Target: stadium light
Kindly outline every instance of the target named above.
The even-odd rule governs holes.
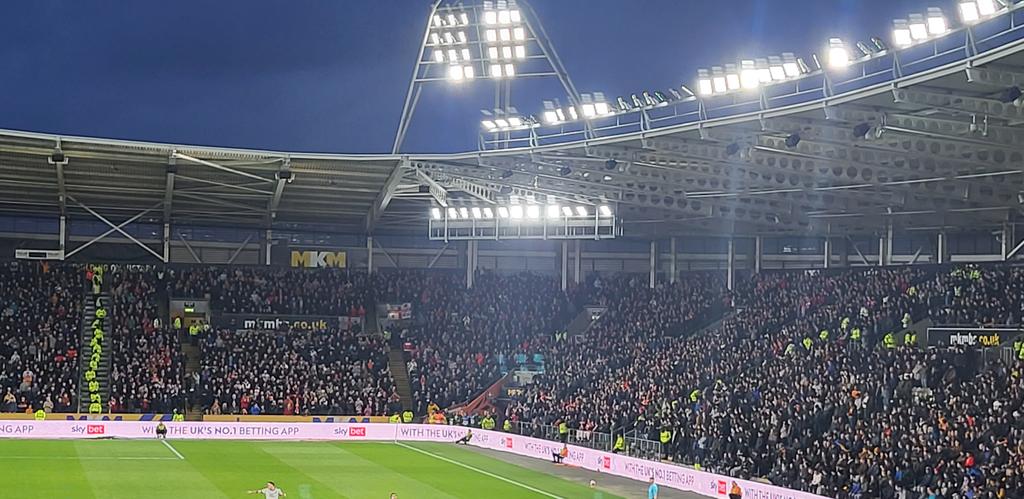
[[[442,214],[440,209],[436,207],[435,207],[431,209],[431,214],[433,219],[435,220],[439,220],[442,218]]]
[[[735,64],[725,64],[725,74],[727,89],[730,90],[736,90],[741,88],[740,81],[739,73]]]
[[[897,19],[893,21],[893,42],[897,47],[902,48],[908,47],[914,43],[913,40],[907,20],[903,19]]]
[[[599,212],[601,216],[606,217],[610,217],[612,214],[611,208],[609,206],[605,205],[601,205],[599,208]]]
[[[728,91],[725,74],[723,68],[716,66],[712,68],[712,75],[713,93],[724,93]]]
[[[948,24],[945,16],[940,8],[935,7],[927,8],[927,23],[929,36],[941,36],[947,33],[948,29]]]
[[[546,208],[546,216],[549,218],[558,218],[560,210],[560,207],[557,205],[548,205]]]
[[[523,219],[523,207],[519,205],[514,205],[509,208],[509,212],[512,219]]]
[[[787,77],[782,58],[778,56],[772,56],[768,58],[769,72],[772,80],[777,81],[786,79]]]
[[[482,212],[480,208],[475,206],[471,208],[471,212],[473,216],[474,219],[478,219],[482,218]]]
[[[758,70],[755,66],[755,60],[743,60],[740,64],[740,79],[742,88],[747,89],[754,89],[758,87],[760,83]]]
[[[915,42],[923,40],[928,38],[928,27],[925,18],[920,14],[910,14],[908,24],[911,37]]]
[[[702,96],[708,96],[714,94],[714,89],[710,73],[707,69],[698,69],[698,93]]]
[[[448,217],[452,219],[458,219],[458,211],[453,207],[449,207],[447,211],[448,213]]]
[[[850,62],[850,55],[842,39],[838,38],[830,38],[828,45],[828,64],[830,68],[837,69],[841,69],[847,67]]]
[[[483,214],[484,218],[489,219],[494,218],[494,214],[493,210],[489,207],[484,207],[483,210]]]
[[[571,217],[573,213],[572,208],[568,206],[563,206],[561,207],[563,216],[567,217]]]
[[[540,216],[540,206],[531,204],[526,207],[526,214],[528,218],[533,219],[538,219]]]
[[[577,206],[576,209],[577,216],[584,217],[588,216],[588,211],[586,207],[584,206]]]
[[[469,212],[468,208],[464,207],[460,207],[459,210],[459,215],[463,218],[468,219],[469,217]]]
[[[497,209],[498,216],[501,218],[505,219],[509,218],[510,215],[508,207],[500,206]]]
[[[971,24],[993,15],[1001,9],[1005,4],[996,0],[964,0],[959,3],[960,19],[967,24]]]

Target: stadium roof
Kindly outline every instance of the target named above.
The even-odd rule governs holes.
[[[102,215],[116,224],[141,213],[139,219],[183,225],[224,225],[259,228],[306,228],[335,231],[425,231],[429,208],[441,193],[448,200],[484,203],[514,193],[614,205],[625,235],[708,234],[878,234],[890,222],[895,230],[986,229],[1014,222],[1024,189],[1024,113],[1020,88],[1024,83],[1024,29],[1011,25],[986,38],[951,39],[911,49],[928,49],[917,59],[884,52],[867,57],[844,76],[821,75],[775,91],[680,102],[651,123],[632,131],[620,117],[606,129],[531,135],[528,142],[487,143],[481,151],[436,155],[338,155],[228,149],[85,138],[12,131],[0,131],[0,212],[33,215]],[[62,151],[66,165],[53,152]]]

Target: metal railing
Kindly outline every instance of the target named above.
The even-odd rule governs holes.
[[[569,429],[565,443],[573,445],[611,452],[613,449],[615,440],[612,434],[603,432]],[[625,450],[622,454],[634,457],[656,460],[662,458],[662,444],[659,442],[637,437],[630,432],[625,434]],[[512,422],[511,433],[554,441],[561,441],[557,426],[537,424],[526,422]]]

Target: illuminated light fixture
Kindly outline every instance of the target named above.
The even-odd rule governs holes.
[[[448,57],[451,62],[458,62],[458,54],[456,50],[454,49],[450,49],[446,52],[448,53]]]
[[[488,55],[490,59],[494,60],[498,59],[499,56],[499,52],[498,47],[494,46],[490,46],[489,48],[488,46]]]
[[[584,118],[592,118],[596,116],[596,112],[594,104],[590,103],[586,103],[581,106],[582,111]]]
[[[507,207],[501,206],[497,208],[498,216],[501,218],[509,218],[510,214],[509,215],[509,210]]]
[[[515,116],[513,116],[508,118],[509,126],[514,127],[520,127],[523,125],[523,121],[521,117]]]
[[[713,75],[712,80],[714,93],[724,93],[728,91],[728,88],[725,75],[720,67],[715,67],[712,69]]]
[[[908,24],[911,36],[914,41],[920,41],[928,38],[928,29],[926,20],[921,14],[910,14]]]
[[[473,66],[464,66],[463,69],[464,77],[467,79],[474,79],[475,77],[475,71]]]
[[[440,45],[441,43],[440,36],[438,33],[434,32],[430,34],[431,42],[434,45]]]
[[[792,53],[783,53],[782,57],[783,63],[783,68],[787,77],[796,77],[800,75],[802,71],[797,59]]]
[[[756,89],[759,85],[759,75],[754,60],[743,60],[741,63],[740,79],[742,88],[747,89]]]
[[[540,216],[540,207],[536,205],[528,205],[526,208],[526,217],[533,219],[538,219]]]
[[[443,26],[443,22],[441,17],[438,15],[434,15],[433,18],[433,22],[435,27],[439,27]]]
[[[680,85],[680,92],[687,98],[695,97],[695,95],[691,89],[684,85]]]
[[[909,26],[906,20],[902,19],[893,20],[893,43],[900,48],[904,48],[913,44],[913,38],[912,38]]]
[[[635,94],[631,94],[631,100],[633,104],[633,106],[637,108],[641,108],[644,107],[644,103],[638,98],[637,94],[633,93]]]
[[[879,50],[873,45],[869,45],[859,40],[856,44],[857,47],[861,52],[864,56],[869,56],[877,52]]]
[[[559,205],[548,205],[546,209],[546,214],[548,218],[555,218],[559,217]]]
[[[435,62],[442,63],[445,61],[444,54],[442,50],[434,50],[433,53]]]
[[[698,85],[697,83],[698,93],[702,96],[712,95],[714,91],[712,80],[709,71],[706,69],[700,69],[698,72]]]
[[[469,217],[469,210],[465,207],[460,207],[459,209],[459,213],[462,218],[464,218],[468,219]]]
[[[728,90],[737,90],[741,88],[739,74],[735,65],[733,64],[725,64],[726,82]]]
[[[602,177],[602,181],[608,182],[612,180],[612,178],[611,176],[606,174]]]
[[[610,207],[606,205],[603,205],[599,207],[599,212],[601,216],[607,217],[611,216],[612,212]]]
[[[934,36],[940,36],[946,34],[948,30],[948,23],[941,9],[936,7],[927,8],[927,26],[929,35]]]
[[[830,38],[828,46],[828,64],[830,68],[839,69],[847,67],[850,62],[850,55],[842,39],[838,38]]]
[[[456,18],[454,14],[450,13],[447,16],[448,26],[453,26],[457,25]]]
[[[652,96],[650,92],[644,90],[642,93],[643,100],[646,105],[652,107],[656,106],[658,103]]]
[[[502,47],[502,54],[504,59],[512,59],[513,55],[513,50],[511,46],[506,46]]]
[[[556,124],[560,121],[557,114],[554,110],[544,110],[543,116],[545,123],[550,124]]]
[[[507,10],[502,10],[498,12],[498,24],[510,24],[510,12]]]
[[[769,71],[772,80],[777,81],[786,79],[787,75],[783,66],[782,58],[776,56],[768,57]]]
[[[515,55],[517,59],[525,59],[526,57],[526,47],[522,45],[519,45],[515,47]]]
[[[463,25],[468,25],[469,23],[469,18],[467,13],[463,12],[461,13],[460,14],[460,19]]]
[[[516,219],[522,219],[524,214],[523,211],[523,207],[519,205],[515,205],[509,208],[511,218]]]
[[[447,211],[448,213],[448,217],[453,219],[457,219],[458,218],[458,214],[457,210],[453,207],[449,207]]]
[[[565,121],[566,119],[565,115],[562,109],[558,108],[559,109],[555,109],[555,111],[559,121]]]
[[[472,215],[474,219],[478,219],[482,218],[482,212],[480,208],[478,207],[472,207],[471,210]]]
[[[767,83],[771,83],[772,79],[770,68],[767,59],[763,58],[757,60],[757,67],[759,82],[763,84]]]
[[[505,76],[511,77],[516,75],[515,71],[514,66],[513,64],[505,64],[504,68],[505,70]]]
[[[499,37],[500,41],[505,42],[511,41],[511,34],[510,30],[506,28],[502,28],[499,32]]]
[[[445,32],[444,35],[444,39],[447,44],[453,44],[455,43],[455,39],[454,35],[450,32]]]
[[[488,10],[484,12],[484,23],[488,25],[492,25],[497,24],[497,12],[492,10]]]
[[[486,42],[496,42],[497,40],[497,34],[496,30],[492,29],[489,29],[485,31]]]
[[[520,23],[522,20],[520,11],[517,9],[513,9],[509,11],[509,17],[511,22],[514,23]]]
[[[568,206],[563,206],[562,208],[562,212],[563,216],[567,217],[571,217],[573,213],[572,208]]]
[[[431,209],[431,214],[433,219],[435,220],[439,220],[442,218],[442,214],[440,209],[436,207],[435,207]]]
[[[1002,6],[997,0],[976,0],[978,8],[979,14],[982,16],[990,16],[996,13]]]
[[[628,112],[631,108],[631,107],[622,96],[618,96],[616,100],[618,106],[620,110],[624,112]]]
[[[469,61],[471,60],[471,56],[470,49],[468,48],[464,48],[462,49],[461,50],[461,55],[464,61]]]
[[[490,67],[490,75],[493,77],[498,78],[502,77],[502,66],[499,64],[492,64]]]
[[[481,123],[482,127],[489,131],[494,130],[498,127],[497,126],[495,122],[491,120],[482,120]]]
[[[467,42],[467,36],[465,32],[463,31],[458,31],[457,33],[457,37],[459,41],[460,44],[466,44]]]
[[[512,30],[513,38],[517,41],[525,41],[526,37],[524,28],[520,27],[517,27]]]
[[[489,219],[494,218],[494,214],[492,209],[489,207],[484,207],[483,210],[483,214],[484,218]]]
[[[584,206],[577,206],[576,209],[576,214],[581,217],[585,217],[588,216],[588,211],[586,207]]]
[[[464,75],[462,66],[454,65],[449,67],[449,79],[455,81],[461,81]]]
[[[495,121],[496,125],[500,128],[507,128],[510,126],[508,121],[506,119],[498,118],[499,119],[495,119]]]
[[[606,115],[611,114],[611,110],[609,104],[606,102],[596,102],[594,105],[597,115],[602,116]]]
[[[570,119],[574,121],[579,119],[579,117],[576,110],[574,106],[570,106],[567,108]]]

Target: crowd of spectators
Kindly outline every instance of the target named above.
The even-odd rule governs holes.
[[[0,264],[0,344],[0,412],[30,412],[40,409],[65,412],[77,410],[77,392],[79,365],[78,353],[82,323],[82,299],[85,280],[84,267],[77,265],[53,265],[48,263],[13,261]]]
[[[113,355],[110,377],[109,411],[113,413],[169,413],[176,409],[184,412],[185,393],[183,385],[184,361],[179,335],[166,320],[167,312],[161,309],[161,303],[166,303],[164,293],[166,273],[165,269],[148,266],[134,266],[130,268],[113,266],[107,275],[111,298],[111,344]]]
[[[193,379],[193,397],[209,414],[348,415],[382,416],[394,412],[397,397],[395,385],[388,368],[387,346],[379,337],[361,336],[352,331],[333,330],[311,332],[293,331],[235,331],[219,330],[202,338],[202,366]]]

